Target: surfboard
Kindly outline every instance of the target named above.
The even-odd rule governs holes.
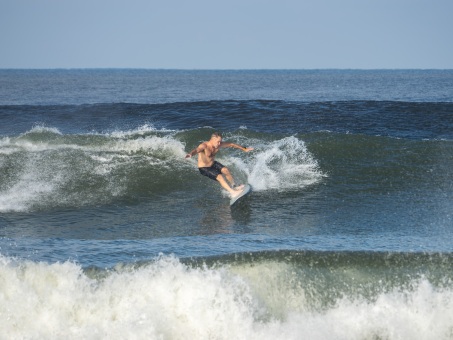
[[[230,199],[230,206],[231,206],[235,203],[240,199],[249,193],[250,193],[251,190],[251,186],[248,184],[247,183],[244,187],[243,191],[237,196],[233,198]]]

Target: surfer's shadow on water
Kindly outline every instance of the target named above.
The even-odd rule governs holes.
[[[251,205],[253,198],[249,195],[248,195],[244,197],[239,201],[233,205],[229,207],[230,215],[231,213],[231,218],[237,223],[245,226],[249,224],[251,224],[250,223],[252,219],[252,210]]]
[[[198,206],[202,213],[199,222],[204,234],[225,234],[250,232],[251,230],[248,226],[251,222],[252,210],[250,205],[251,201],[251,197],[247,197],[230,207],[228,200],[224,199],[209,201],[200,201]]]

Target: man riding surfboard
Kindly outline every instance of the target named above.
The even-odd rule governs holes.
[[[225,148],[230,147],[239,149],[245,152],[249,152],[253,150],[252,148],[243,147],[237,144],[228,142],[223,142],[221,133],[215,132],[211,135],[211,140],[202,143],[185,156],[188,158],[198,154],[198,168],[201,174],[219,182],[222,187],[229,192],[232,198],[240,195],[243,190],[244,186],[235,186],[235,181],[227,167],[216,161],[215,162],[215,157],[220,148]]]

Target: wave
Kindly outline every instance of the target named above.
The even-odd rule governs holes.
[[[20,135],[0,138],[0,211],[30,211],[68,207],[109,204],[117,202],[135,202],[144,198],[148,199],[176,190],[190,190],[190,181],[200,180],[194,160],[185,160],[185,154],[209,135],[212,129],[175,130],[157,129],[151,125],[146,125],[130,130],[117,130],[107,133],[63,134],[58,128],[39,125]],[[257,150],[248,156],[226,149],[218,160],[231,168],[239,180],[247,181],[258,191],[273,189],[282,190],[298,189],[318,182],[323,176],[314,157],[308,151],[303,140],[296,137],[278,137],[267,135],[258,135],[241,128],[235,133],[229,133],[228,139],[246,145],[253,145]]]
[[[185,154],[196,146],[215,130],[210,127],[180,130],[157,128],[151,124],[145,124],[134,128],[116,129],[106,132],[63,133],[59,128],[40,125],[15,136],[0,137],[0,212],[25,212],[108,205],[136,204],[143,201],[150,202],[177,192],[188,199],[194,199],[203,192],[198,189],[209,186],[215,187],[214,183],[199,175],[195,159],[185,160]],[[249,182],[256,192],[297,192],[321,183],[327,184],[325,195],[344,197],[352,193],[374,194],[382,197],[391,193],[404,193],[415,198],[422,194],[432,201],[431,194],[434,189],[443,192],[447,199],[451,194],[449,176],[452,166],[450,156],[453,145],[450,141],[402,139],[391,137],[347,133],[343,134],[328,131],[290,135],[256,131],[240,125],[238,129],[224,132],[225,139],[246,146],[253,146],[256,150],[246,154],[234,149],[224,149],[218,156],[219,161],[229,167],[238,182]],[[436,201],[444,207],[447,200],[442,200],[436,193]],[[262,195],[262,199],[268,199],[271,195]]]
[[[452,276],[449,256],[414,254],[276,253],[246,255],[206,264],[186,263],[172,256],[162,256],[151,262],[137,266],[118,266],[113,270],[83,269],[77,264],[69,262],[49,264],[26,261],[18,262],[10,258],[0,257],[0,277],[3,277],[0,310],[0,326],[3,332],[14,338],[88,338],[93,337],[114,338],[185,339],[189,338],[206,339],[299,339],[303,337],[314,339],[364,339],[375,338],[398,339],[450,339],[452,330],[453,296]]]

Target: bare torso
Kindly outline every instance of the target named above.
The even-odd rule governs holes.
[[[203,148],[203,149],[198,155],[198,167],[209,167],[213,165],[215,159],[215,155],[216,155],[219,149],[220,148],[216,148],[213,146],[208,142],[203,142],[205,143],[200,144],[199,148]]]

